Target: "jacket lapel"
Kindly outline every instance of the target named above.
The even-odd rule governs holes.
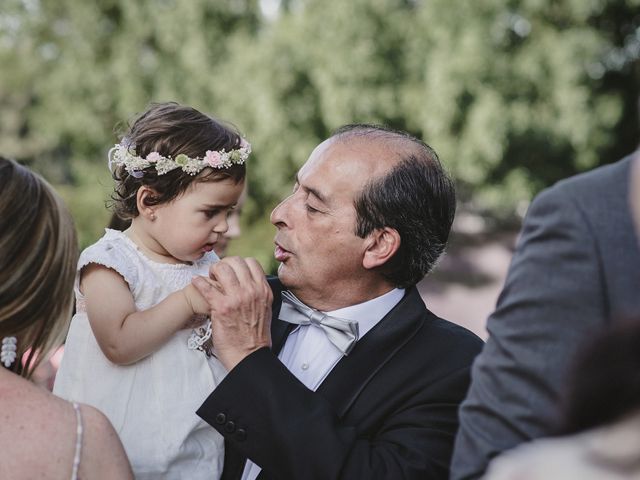
[[[404,298],[370,331],[360,340],[349,355],[340,360],[317,390],[335,406],[337,415],[341,418],[345,415],[368,383],[377,373],[406,343],[410,341],[423,325],[424,312],[426,308],[415,287],[411,287],[405,294]]]
[[[273,292],[272,319],[271,328],[272,350],[276,356],[278,355],[283,346],[289,334],[296,325],[278,319],[279,314],[282,302],[281,293],[283,289],[282,285],[276,277],[269,277],[268,282]]]

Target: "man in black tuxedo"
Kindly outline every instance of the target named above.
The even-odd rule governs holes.
[[[439,318],[427,310],[414,285],[433,267],[446,245],[455,210],[454,188],[432,148],[408,134],[370,125],[353,125],[344,127],[317,147],[298,173],[293,193],[275,208],[270,219],[277,229],[275,255],[280,264],[277,279],[265,281],[262,269],[254,259],[228,258],[212,266],[209,278],[193,281],[211,306],[215,353],[230,372],[197,412],[226,439],[224,479],[446,479],[458,420],[457,409],[468,388],[470,366],[483,343],[469,331]]]

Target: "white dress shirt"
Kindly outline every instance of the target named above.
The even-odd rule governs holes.
[[[289,335],[279,355],[281,362],[306,386],[311,390],[316,390],[343,356],[342,352],[331,343],[322,329],[313,324],[296,327]],[[324,313],[337,317],[358,322],[359,339],[363,338],[384,316],[400,302],[404,295],[404,289],[394,289],[389,292],[373,299],[359,304]],[[255,480],[262,469],[248,459],[243,473],[242,480]]]

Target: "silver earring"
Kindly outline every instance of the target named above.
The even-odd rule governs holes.
[[[12,336],[2,338],[2,344],[0,350],[0,362],[8,369],[14,362],[17,356],[16,352],[17,348],[17,338]]]

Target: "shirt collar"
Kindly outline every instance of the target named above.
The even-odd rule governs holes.
[[[398,304],[405,294],[405,289],[396,288],[380,296],[364,302],[332,311],[324,312],[329,315],[358,322],[359,336],[361,338],[378,323]]]

